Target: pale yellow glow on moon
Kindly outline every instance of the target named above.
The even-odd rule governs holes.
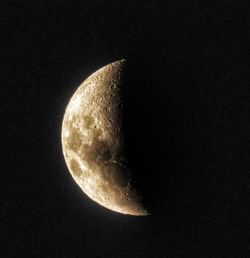
[[[64,156],[71,175],[80,187],[90,198],[106,208],[120,213],[141,216],[148,214],[141,204],[139,196],[132,187],[127,167],[124,165],[123,148],[123,139],[121,123],[120,96],[121,76],[122,70],[125,60],[121,60],[105,66],[94,73],[81,84],[72,97],[66,109],[63,121],[61,138],[62,142]]]

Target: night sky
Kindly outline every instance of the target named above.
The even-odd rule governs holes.
[[[0,257],[7,257],[122,257],[199,257],[249,257],[250,251],[250,5],[245,1],[191,1],[187,0],[145,1],[100,1],[93,0],[71,1],[0,1],[0,79],[1,117],[0,230]],[[133,182],[142,195],[146,206],[152,211],[152,216],[144,217],[127,216],[107,210],[90,200],[75,183],[67,169],[63,156],[60,136],[63,116],[67,104],[76,89],[85,78],[102,66],[125,57],[128,63],[124,79],[123,97],[127,161],[133,172]]]

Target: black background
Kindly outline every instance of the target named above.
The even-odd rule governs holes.
[[[0,243],[1,257],[249,257],[250,245],[250,69],[249,53],[250,41],[250,11],[246,1],[150,1],[83,1],[0,1],[0,43],[1,127],[0,222]],[[67,104],[74,91],[87,76],[104,65],[122,58],[127,58],[127,71],[124,95],[126,135],[128,150],[128,160],[134,172],[133,177],[153,215],[142,218],[126,216],[109,211],[90,200],[78,187],[69,174],[62,155],[60,138],[62,118]]]

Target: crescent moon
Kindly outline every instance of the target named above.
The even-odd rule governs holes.
[[[120,213],[138,216],[149,215],[141,203],[141,199],[132,185],[129,170],[126,165],[123,153],[124,136],[122,132],[121,103],[120,91],[121,89],[121,76],[125,60],[119,60],[103,67],[95,72],[82,83],[73,95],[68,104],[63,119],[61,137],[63,153],[68,168],[74,180],[80,187],[92,200],[109,209]]]

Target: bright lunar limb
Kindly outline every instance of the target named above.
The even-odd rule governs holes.
[[[120,60],[105,66],[94,73],[90,76],[81,84],[72,97],[66,109],[63,121],[61,138],[62,142],[63,152],[67,165],[72,176],[81,189],[93,200],[105,207],[109,209],[120,213],[138,216],[143,216],[148,214],[142,205],[139,197],[136,191],[132,186],[129,171],[125,164],[125,160],[123,154],[123,145],[124,141],[122,132],[121,115],[121,100],[120,96],[121,78],[123,67],[126,60]]]

